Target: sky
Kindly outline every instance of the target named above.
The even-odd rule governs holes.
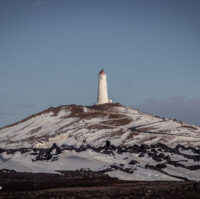
[[[0,0],[0,126],[6,125],[53,106],[72,104],[93,105],[97,98],[98,72],[103,68],[107,74],[109,97],[115,102],[119,102],[123,105],[130,106],[145,112],[171,118],[175,118],[191,124],[200,125],[200,0],[194,0],[85,0]]]

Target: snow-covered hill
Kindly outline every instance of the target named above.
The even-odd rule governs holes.
[[[14,169],[18,171],[45,172],[54,172],[58,170],[72,170],[84,168],[103,172],[108,174],[113,177],[117,177],[121,179],[138,180],[178,180],[183,179],[200,180],[200,127],[190,125],[174,120],[155,116],[143,113],[119,104],[106,104],[95,106],[79,106],[75,105],[61,106],[54,108],[50,108],[16,123],[0,129],[0,169]]]
[[[23,120],[17,123],[0,129],[0,148],[7,148],[30,147],[50,147],[53,143],[57,143],[57,145],[67,144],[77,146],[85,145],[89,144],[93,146],[101,146],[108,140],[114,145],[121,145],[130,146],[134,144],[148,144],[163,143],[167,145],[174,146],[178,144],[182,144],[186,146],[200,146],[200,127],[184,124],[184,123],[169,119],[157,117],[134,110],[128,107],[125,107],[118,104],[110,104],[106,105],[92,106],[89,107],[72,105],[53,108],[48,109]]]

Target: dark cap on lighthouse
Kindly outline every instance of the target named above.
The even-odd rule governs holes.
[[[99,75],[104,74],[105,74],[104,70],[102,69],[99,73]]]

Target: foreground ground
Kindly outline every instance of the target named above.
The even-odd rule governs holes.
[[[188,181],[172,182],[139,182],[121,181],[117,179],[111,178],[105,175],[98,173],[87,171],[71,171],[63,172],[63,175],[53,174],[44,174],[22,173],[12,171],[0,170],[0,187],[3,187],[0,191],[0,198],[69,198],[171,198],[191,198],[200,198],[200,183]]]

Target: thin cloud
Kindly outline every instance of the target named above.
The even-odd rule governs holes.
[[[25,81],[30,80],[33,78],[29,75],[21,75],[7,74],[0,74],[0,78],[1,80],[5,80],[14,81],[12,80],[16,81],[14,80],[21,81]]]
[[[123,91],[124,90],[132,90],[134,87],[132,84],[128,83],[122,86]]]
[[[52,3],[50,1],[46,0],[39,0],[35,2],[34,1],[33,8],[42,8],[51,7]]]
[[[160,100],[153,98],[146,99],[143,104],[135,105],[134,108],[138,109],[145,112],[165,117],[172,118],[183,121],[183,122],[193,124],[200,126],[200,99],[195,99],[191,98],[189,99],[185,97],[173,96],[175,97],[167,98],[169,99]]]
[[[13,104],[9,106],[7,105],[3,106],[5,107],[0,107],[0,116],[14,116],[19,115],[19,110],[23,110],[21,109],[25,110],[34,109],[37,107],[35,104],[22,103],[24,104]]]
[[[0,111],[0,115],[1,117],[4,116],[15,116],[19,114],[15,113],[7,112]]]
[[[18,106],[16,107],[25,108],[36,108],[36,105],[34,104],[20,104],[15,106]]]

